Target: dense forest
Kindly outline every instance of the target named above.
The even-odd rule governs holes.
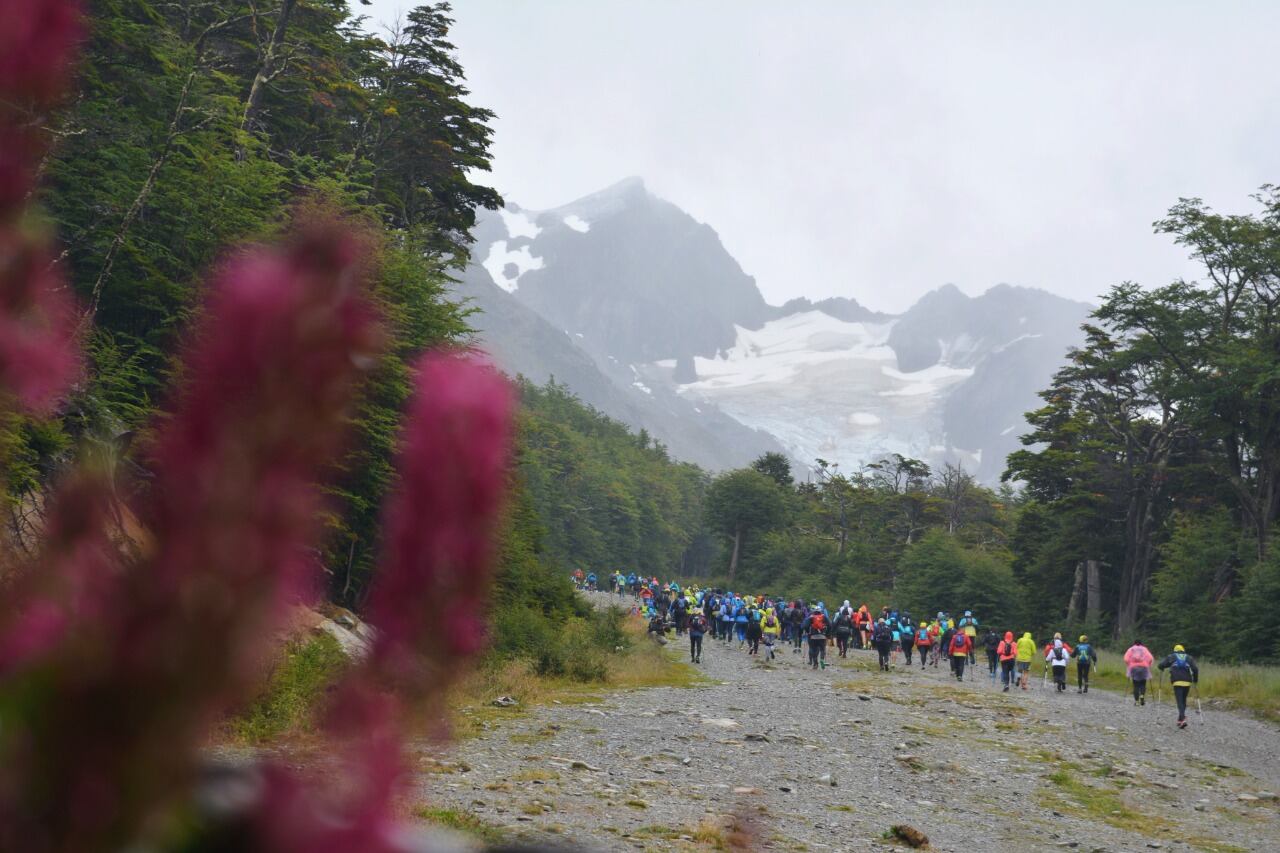
[[[452,9],[444,2],[417,7],[388,35],[370,35],[343,0],[287,0],[269,5],[232,0],[187,0],[177,3],[100,0],[89,4],[75,97],[51,115],[30,115],[51,136],[51,154],[43,161],[39,202],[84,315],[84,343],[90,361],[84,380],[51,418],[5,414],[0,424],[4,540],[17,548],[35,548],[49,486],[78,461],[97,459],[111,467],[122,501],[146,489],[150,476],[143,461],[186,332],[200,306],[207,272],[245,245],[274,238],[316,209],[338,213],[370,244],[375,263],[374,294],[390,332],[386,353],[363,387],[350,445],[330,493],[325,554],[330,599],[360,609],[376,562],[378,515],[392,481],[396,432],[411,385],[408,364],[429,347],[469,344],[468,307],[450,296],[451,277],[467,263],[475,209],[500,205],[497,192],[474,180],[489,167],[490,111],[469,104],[463,71],[448,40]],[[537,388],[520,381],[519,454],[498,576],[495,642],[500,653],[533,654],[552,671],[570,656],[550,627],[584,614],[568,582],[568,565],[630,565],[661,573],[711,551],[698,519],[708,474],[670,459],[662,447],[583,406],[559,385]]]
[[[900,604],[916,612],[973,607],[988,623],[1183,640],[1197,651],[1223,657],[1280,658],[1280,559],[1272,545],[1280,491],[1280,193],[1267,186],[1253,215],[1220,216],[1195,199],[1181,201],[1156,226],[1203,265],[1203,282],[1115,286],[1092,317],[1085,346],[1065,356],[998,491],[979,485],[966,471],[894,455],[853,468],[818,459],[800,483],[789,460],[772,454],[718,477],[670,457],[665,447],[580,404],[564,386],[520,383],[519,455],[499,577],[499,647],[519,654],[550,623],[578,612],[565,580],[572,568],[686,578],[778,594]],[[377,299],[393,330],[389,349],[363,391],[351,444],[332,495],[325,554],[331,598],[359,608],[375,561],[377,514],[390,484],[397,425],[410,385],[408,363],[426,347],[468,342],[468,307],[449,297],[451,276],[466,264],[475,209],[498,207],[499,194],[476,180],[489,166],[492,113],[472,104],[449,35],[451,10],[446,2],[416,8],[392,34],[370,36],[343,0],[288,0],[266,5],[235,0],[96,0],[88,5],[87,38],[75,96],[52,116],[34,116],[53,141],[38,200],[84,314],[87,378],[51,419],[9,416],[0,426],[6,537],[22,547],[40,526],[44,491],[73,458],[93,455],[114,465],[122,494],[147,487],[140,452],[174,371],[174,354],[200,303],[204,271],[247,242],[272,238],[314,207],[338,211],[375,247]]]

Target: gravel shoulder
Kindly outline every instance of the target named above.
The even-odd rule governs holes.
[[[896,823],[916,827],[941,851],[1005,851],[1280,850],[1280,750],[1280,728],[1230,712],[1207,709],[1180,732],[1167,690],[1163,703],[1135,707],[1130,698],[1107,691],[1058,694],[1034,678],[1031,690],[1003,693],[987,679],[985,662],[974,680],[958,683],[943,669],[876,671],[874,653],[851,651],[849,659],[815,672],[787,650],[772,665],[708,638],[699,668],[708,680],[692,688],[658,688],[605,694],[597,703],[540,706],[499,725],[482,738],[456,742],[442,758],[452,772],[423,774],[420,795],[431,806],[465,812],[516,837],[603,850],[710,849],[725,843],[725,827],[735,824],[751,833],[758,848],[785,850],[902,849],[883,836]],[[687,661],[687,640],[672,640],[671,654]]]

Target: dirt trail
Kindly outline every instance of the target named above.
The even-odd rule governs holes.
[[[485,737],[458,743],[449,758],[467,772],[423,776],[422,794],[433,806],[462,810],[528,839],[550,839],[598,850],[685,849],[711,845],[730,815],[748,816],[760,848],[784,850],[899,849],[882,837],[893,824],[908,824],[926,833],[937,851],[998,851],[1280,850],[1280,771],[1280,728],[1231,713],[1207,710],[1179,732],[1167,690],[1163,704],[1134,707],[1131,699],[1109,691],[1057,694],[1034,679],[1031,691],[1003,693],[988,680],[984,662],[976,679],[959,684],[941,669],[877,672],[873,652],[857,652],[823,671],[813,671],[787,650],[773,666],[708,638],[701,666],[709,681],[691,689],[659,688],[609,694],[596,704],[543,706],[502,725]],[[672,643],[687,661],[686,640]]]

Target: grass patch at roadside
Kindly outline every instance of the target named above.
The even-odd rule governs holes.
[[[598,662],[575,669],[569,665],[558,672],[549,672],[534,659],[492,660],[482,665],[455,690],[451,700],[457,732],[460,736],[479,736],[494,725],[522,715],[530,708],[550,704],[587,704],[597,702],[610,691],[663,687],[692,688],[708,682],[692,665],[677,659],[679,646],[674,642],[662,647],[647,636],[644,621],[620,615],[616,617],[616,634],[610,628],[586,654],[599,657]],[[499,708],[493,702],[504,695],[516,699],[517,705]]]
[[[233,738],[249,744],[259,744],[290,735],[304,735],[314,731],[315,714],[322,706],[326,690],[348,666],[348,660],[337,640],[330,634],[321,632],[308,637],[295,639],[286,643],[263,691],[243,712],[227,721],[227,730]]]
[[[1182,830],[1166,816],[1156,816],[1142,812],[1125,802],[1121,790],[1104,782],[1091,783],[1076,776],[1077,767],[1060,767],[1044,777],[1053,787],[1038,793],[1037,798],[1041,805],[1060,812],[1088,820],[1101,822],[1121,830],[1156,839],[1181,841],[1208,853],[1246,853],[1244,848]],[[1049,759],[1048,753],[1041,753],[1041,758]]]
[[[510,840],[506,832],[500,828],[486,822],[472,814],[454,809],[424,807],[414,809],[414,816],[425,822],[455,831],[479,840],[487,844],[501,844]]]

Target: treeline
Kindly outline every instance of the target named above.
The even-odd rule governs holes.
[[[518,461],[513,480],[513,507],[500,563],[495,616],[498,655],[530,658],[541,673],[588,679],[601,678],[606,668],[601,653],[625,642],[613,618],[588,618],[589,608],[574,594],[570,574],[575,568],[604,578],[611,569],[668,577],[683,570],[708,572],[715,549],[712,535],[702,529],[701,514],[709,476],[694,465],[673,461],[662,444],[652,441],[643,430],[638,434],[581,402],[554,380],[541,388],[519,379],[520,399]]]
[[[463,75],[448,41],[449,4],[425,5],[407,13],[399,29],[386,37],[370,36],[352,19],[346,0],[96,0],[86,4],[86,37],[72,100],[54,116],[34,117],[53,137],[52,153],[44,165],[40,202],[63,250],[59,258],[82,305],[89,361],[86,380],[53,422],[12,420],[0,425],[6,518],[10,541],[23,545],[40,526],[42,490],[73,454],[93,451],[120,468],[121,494],[146,486],[147,476],[135,463],[173,371],[173,356],[199,302],[203,275],[237,244],[276,237],[296,218],[322,211],[341,214],[373,246],[375,295],[389,323],[388,351],[362,393],[349,454],[333,480],[330,545],[323,556],[334,598],[358,604],[373,562],[377,513],[392,476],[390,459],[399,417],[409,389],[407,363],[427,346],[466,339],[466,308],[446,298],[450,272],[466,264],[475,208],[498,206],[498,194],[469,177],[489,167],[490,112],[469,105]]]
[[[1020,515],[1014,539],[1015,571],[1055,602],[1074,602],[1077,612],[1123,638],[1139,632],[1215,655],[1255,660],[1280,658],[1280,558],[1273,539],[1280,510],[1280,190],[1269,186],[1253,197],[1261,211],[1251,215],[1218,215],[1197,199],[1183,199],[1154,227],[1185,248],[1199,265],[1202,278],[1148,290],[1127,282],[1110,291],[1086,328],[1087,338],[1042,394],[1046,405],[1029,415],[1028,449],[1011,455],[1007,477],[1025,482],[1028,501]]]
[[[712,483],[707,496],[707,526],[719,535],[723,550],[718,567],[706,578],[740,592],[757,592],[837,603],[845,598],[877,608],[885,604],[908,608],[916,617],[942,609],[954,612],[972,607],[988,622],[1011,625],[1038,618],[1012,572],[1013,556],[1009,546],[1016,510],[1017,495],[1007,488],[998,493],[980,485],[960,467],[948,465],[936,472],[921,461],[894,454],[845,474],[837,465],[818,459],[809,482],[796,483],[788,460],[777,454],[765,454],[748,468],[726,473]]]

